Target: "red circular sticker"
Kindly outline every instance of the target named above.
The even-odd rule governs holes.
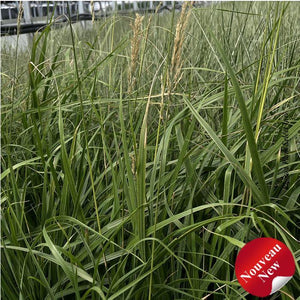
[[[295,262],[292,253],[284,243],[272,238],[258,238],[249,242],[239,251],[235,265],[235,272],[238,280],[241,285],[246,291],[255,296],[264,297],[271,295],[283,287],[292,277],[295,271]]]

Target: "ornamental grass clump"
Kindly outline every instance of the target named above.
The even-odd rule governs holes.
[[[1,293],[3,299],[149,300],[184,299],[232,299],[243,300],[252,299],[237,281],[234,266],[239,248],[257,237],[273,237],[287,244],[297,261],[299,255],[300,115],[299,102],[300,42],[299,3],[244,1],[240,2],[223,2],[203,7],[191,8],[185,3],[180,14],[175,12],[142,16],[114,15],[94,22],[85,28],[78,22],[60,28],[47,26],[35,35],[29,51],[9,51],[5,46],[1,53]],[[300,268],[296,263],[296,273],[284,288],[274,294],[271,299],[297,299],[299,294]]]

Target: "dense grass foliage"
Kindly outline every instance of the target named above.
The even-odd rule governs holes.
[[[201,8],[184,7],[181,14],[176,12],[160,15],[130,16],[114,16],[100,21],[85,29],[73,24],[60,29],[49,26],[34,36],[32,48],[24,52],[2,48],[2,82],[1,233],[1,292],[4,299],[255,299],[241,288],[234,275],[234,262],[239,249],[247,242],[258,237],[274,237],[284,242],[292,251],[297,264],[295,277],[269,299],[296,299],[299,294],[299,196],[300,190],[299,133],[300,7],[298,3],[249,2],[237,3],[228,2]]]

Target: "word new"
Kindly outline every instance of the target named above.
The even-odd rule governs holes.
[[[249,271],[249,272],[245,271],[244,274],[240,275],[240,276],[247,284],[247,279],[251,279],[252,277],[257,275],[265,284],[265,278],[268,278],[273,275],[275,271],[280,268],[278,261],[274,262],[265,272],[265,270],[261,271],[266,264],[266,261],[271,261],[271,260],[281,249],[281,248],[277,243],[273,248],[258,261]],[[261,272],[257,274],[260,270]]]

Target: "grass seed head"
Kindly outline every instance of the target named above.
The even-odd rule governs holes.
[[[190,17],[191,11],[191,9],[187,9],[191,6],[191,2],[184,2],[180,16],[180,17],[176,26],[176,32],[175,34],[173,50],[171,64],[171,68],[170,70],[171,74],[170,79],[172,80],[173,84],[170,81],[170,90],[175,89],[181,78],[182,78],[181,71],[183,63],[182,54],[183,44],[185,36],[185,30],[187,26]]]
[[[20,28],[21,21],[23,14],[23,12],[24,10],[22,1],[19,1],[19,9],[17,19],[17,32],[19,32]]]
[[[133,25],[131,23],[131,25],[133,32],[133,36],[131,40],[131,52],[130,67],[128,79],[128,91],[130,92],[134,89],[136,81],[136,76],[135,76],[137,64],[140,48],[140,43],[143,35],[142,26],[142,22],[144,18],[144,17],[138,14],[136,14],[136,16],[135,21]]]

